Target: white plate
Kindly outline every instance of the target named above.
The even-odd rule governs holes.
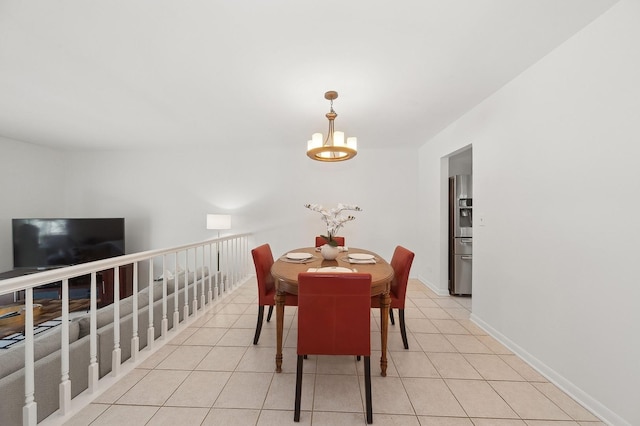
[[[349,258],[357,260],[373,260],[374,258],[374,256],[370,254],[358,253],[350,253],[348,256]]]
[[[292,253],[287,253],[286,256],[288,259],[295,260],[305,260],[313,257],[313,254],[301,252],[290,252]]]
[[[349,273],[354,272],[350,269],[345,267],[324,267],[316,269],[316,272],[325,273],[330,273],[334,272],[341,273]]]

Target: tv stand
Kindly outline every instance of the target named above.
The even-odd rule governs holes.
[[[97,293],[101,294],[99,306],[102,307],[113,303],[114,299],[114,269],[109,269],[104,271],[98,272],[98,285],[100,288]],[[119,295],[120,299],[133,295],[133,264],[119,266]]]

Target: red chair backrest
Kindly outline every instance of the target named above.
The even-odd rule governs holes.
[[[359,273],[300,273],[298,279],[298,339],[297,354],[302,355],[312,354],[321,355],[370,355],[370,323],[371,275]]]
[[[324,237],[320,236],[316,236],[315,241],[315,247],[320,247],[326,244],[328,242],[327,241]],[[334,236],[333,239],[337,242],[338,246],[344,246],[345,244],[345,238],[340,236]]]
[[[391,291],[398,299],[400,305],[399,308],[404,309],[408,279],[411,267],[415,254],[402,246],[397,246],[395,250],[391,261],[391,265],[394,271],[394,278],[391,284]]]
[[[251,252],[253,257],[258,285],[258,290],[260,299],[259,303],[263,304],[271,302],[267,304],[273,304],[273,300],[268,301],[266,300],[262,300],[262,298],[266,297],[267,293],[275,288],[275,282],[273,277],[271,274],[271,268],[274,262],[273,256],[269,244],[264,244],[251,250]]]

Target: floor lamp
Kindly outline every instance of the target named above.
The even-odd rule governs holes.
[[[220,237],[220,230],[224,230],[231,229],[231,215],[211,214],[207,214],[206,219],[206,223],[207,229],[214,230],[218,230],[217,236]],[[220,272],[220,257],[219,242],[216,242],[217,262],[217,271]]]

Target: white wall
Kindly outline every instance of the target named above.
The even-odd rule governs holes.
[[[217,234],[204,228],[206,213],[227,213],[232,215],[232,230],[221,233],[255,232],[255,245],[270,242],[275,257],[291,248],[313,245],[315,236],[326,231],[319,214],[304,208],[305,203],[318,203],[331,207],[339,202],[359,204],[363,211],[354,213],[356,220],[346,224],[340,234],[346,236],[348,245],[369,248],[390,259],[396,244],[401,244],[411,249],[417,245],[418,238],[416,234],[418,165],[417,150],[369,150],[362,148],[355,159],[342,163],[319,163],[306,158],[304,143],[300,142],[288,150],[276,151],[267,148],[259,152],[217,147],[212,143],[210,148],[163,150],[137,150],[69,153],[67,159],[75,177],[67,182],[66,214],[74,216],[122,216],[126,217],[127,251],[139,251],[206,239]]]
[[[428,143],[420,151],[420,205],[428,217],[419,251],[426,260],[417,273],[437,289],[441,289],[445,272],[438,261],[442,251],[442,196],[444,157],[466,145],[473,144],[474,204],[476,226],[482,217],[486,225],[474,228],[473,318],[561,386],[613,424],[640,424],[637,386],[640,381],[640,292],[638,265],[640,169],[637,164],[640,157],[640,48],[640,2],[624,0]]]
[[[306,157],[304,142],[286,151],[276,152],[269,149],[253,153],[214,146],[199,149],[127,150],[91,152],[62,152],[1,138],[0,177],[2,181],[0,212],[0,264],[5,271],[12,268],[11,217],[126,217],[126,252],[135,252],[203,240],[218,235],[205,229],[206,213],[228,213],[232,215],[232,229],[221,234],[255,232],[255,244],[270,243],[275,255],[295,247],[313,245],[314,236],[326,232],[319,215],[304,208],[304,204],[314,202],[332,206],[339,202],[359,204],[364,211],[354,213],[357,219],[346,224],[340,234],[346,236],[348,245],[370,248],[389,259],[398,243],[413,250],[418,240],[414,230],[417,220],[417,197],[418,167],[415,150],[361,150],[353,161],[331,164],[314,162]]]
[[[16,141],[2,141],[0,177],[3,183],[1,195],[3,202],[0,208],[0,260],[3,271],[12,268],[11,217],[125,217],[126,251],[130,253],[204,240],[216,236],[216,231],[205,230],[206,213],[227,213],[232,215],[232,229],[221,234],[254,232],[253,246],[270,242],[275,256],[293,248],[313,245],[315,236],[327,231],[319,215],[303,207],[307,203],[319,203],[330,207],[340,202],[358,204],[364,211],[352,213],[357,217],[340,231],[350,246],[371,249],[389,260],[398,244],[414,249],[419,241],[416,232],[418,167],[416,150],[368,150],[362,146],[355,160],[332,164],[314,162],[306,157],[306,145],[302,142],[287,150],[275,152],[270,149],[248,153],[244,150],[217,146],[197,149],[177,147],[173,150],[120,150],[93,152],[59,152]],[[420,259],[416,258],[413,265],[419,265]],[[23,182],[16,188],[14,182]]]
[[[65,175],[64,156],[56,151],[34,145],[0,137],[0,272],[13,268],[13,260],[11,219],[23,217],[55,217],[60,215],[64,212],[63,197],[63,190]]]

